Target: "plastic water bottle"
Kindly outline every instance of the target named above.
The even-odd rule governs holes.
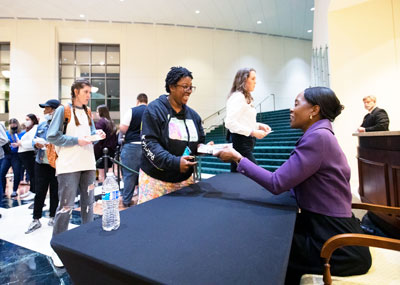
[[[105,181],[103,182],[102,199],[103,212],[102,221],[102,226],[103,230],[107,231],[116,230],[120,227],[119,203],[119,189],[117,181],[114,177],[113,173],[107,173]]]

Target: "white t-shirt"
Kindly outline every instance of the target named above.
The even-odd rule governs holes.
[[[130,126],[131,121],[132,117],[132,109],[129,109],[125,114],[122,119],[120,123],[122,125]]]
[[[256,122],[256,118],[257,112],[252,102],[248,104],[245,97],[243,93],[239,92],[234,92],[229,98],[227,102],[226,111],[225,126],[229,129],[231,133],[234,133],[246,136],[250,136],[251,132],[258,129],[258,123]]]
[[[96,163],[94,153],[93,144],[85,145],[86,146],[81,146],[77,145],[70,146],[56,147],[58,155],[56,162],[56,166],[57,174],[70,173],[74,172],[92,170],[96,170]],[[85,113],[84,109],[80,109],[76,108],[75,111],[77,117],[81,125],[76,126],[72,109],[71,112],[71,119],[67,126],[66,135],[80,138],[91,135],[91,130],[86,113]]]
[[[20,140],[21,144],[18,149],[18,153],[30,151],[33,151],[34,149],[32,145],[32,141],[36,133],[38,125],[34,125],[31,129],[22,136]]]

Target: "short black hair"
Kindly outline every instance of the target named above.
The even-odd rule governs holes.
[[[340,114],[344,107],[340,102],[336,95],[330,88],[324,87],[312,87],[304,90],[304,96],[308,103],[312,105],[318,105],[320,108],[320,119],[329,119],[332,123],[339,114]]]
[[[183,67],[171,67],[170,71],[169,71],[165,80],[165,86],[167,93],[170,93],[170,90],[169,86],[177,84],[177,83],[180,79],[186,77],[191,77],[189,78],[193,79],[192,73],[187,69]]]
[[[139,101],[141,103],[146,103],[147,105],[148,101],[148,98],[146,94],[144,93],[140,93],[137,97],[137,101]]]

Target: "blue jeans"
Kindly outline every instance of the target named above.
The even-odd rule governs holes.
[[[127,143],[122,147],[121,158],[121,162],[128,167],[138,172],[139,172],[141,158],[142,150],[141,144],[135,144]],[[124,183],[123,198],[123,202],[125,205],[129,205],[132,199],[135,187],[138,183],[138,174],[122,168],[123,179]]]
[[[2,184],[1,182],[0,184],[1,184],[0,187],[0,204],[3,198],[4,192],[3,186],[2,188]],[[0,170],[1,172],[1,168],[2,162],[4,158],[1,158],[0,161]],[[0,183],[1,181],[1,180],[0,178]]]
[[[6,175],[10,167],[12,167],[13,172],[14,176],[13,181],[13,190],[15,193],[18,189],[18,187],[20,182],[21,172],[21,162],[18,153],[10,153],[12,154],[7,154],[2,161],[1,165],[0,176],[1,180],[0,187],[1,188],[0,192],[3,196],[3,194],[6,188]]]

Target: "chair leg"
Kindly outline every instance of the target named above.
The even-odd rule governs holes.
[[[331,285],[332,283],[330,269],[329,259],[325,259],[324,267],[324,271],[323,276],[324,285]]]

